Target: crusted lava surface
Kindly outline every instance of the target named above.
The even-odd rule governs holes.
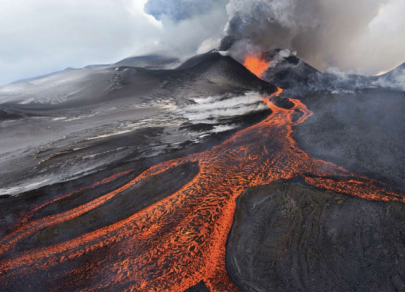
[[[234,224],[228,240],[227,251],[227,268],[231,277],[242,291],[274,291],[278,292],[309,291],[403,291],[405,287],[404,279],[405,271],[405,248],[403,244],[405,229],[405,205],[401,203],[368,201],[330,191],[323,191],[296,180],[274,182],[266,186],[255,187],[247,190],[238,198]]]

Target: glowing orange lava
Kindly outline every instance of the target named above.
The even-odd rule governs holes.
[[[226,240],[232,224],[236,205],[235,200],[246,188],[268,184],[277,180],[303,177],[306,182],[314,186],[373,200],[403,200],[403,193],[391,192],[388,186],[363,176],[357,176],[336,165],[311,157],[298,147],[293,138],[293,127],[306,121],[312,114],[302,102],[292,99],[293,109],[279,108],[271,102],[270,97],[262,100],[273,112],[266,120],[240,131],[221,144],[203,152],[155,165],[127,184],[88,203],[65,212],[24,223],[0,242],[0,255],[3,259],[0,263],[0,283],[6,283],[5,287],[16,281],[25,281],[27,274],[43,275],[50,271],[58,271],[58,280],[52,282],[55,288],[48,291],[184,291],[203,280],[211,292],[240,291],[229,279],[225,266]],[[185,162],[197,162],[200,169],[197,176],[175,193],[124,220],[56,245],[22,252],[12,253],[16,244],[42,228],[72,219],[108,202],[118,194],[144,179],[170,169]],[[69,268],[73,262],[90,257],[105,250],[110,251],[96,261],[86,260],[83,266]],[[87,288],[76,286],[84,282]],[[283,91],[279,89],[275,96]],[[58,269],[62,264],[65,269]],[[64,279],[71,279],[68,283]]]
[[[261,78],[263,74],[268,68],[269,64],[265,61],[261,59],[254,56],[248,56],[245,60],[244,65],[247,69],[253,73],[258,77]]]

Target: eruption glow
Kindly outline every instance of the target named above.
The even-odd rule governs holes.
[[[269,65],[267,61],[261,60],[261,59],[254,56],[249,56],[245,59],[244,66],[258,77],[261,78],[263,74],[268,68]]]
[[[225,266],[226,240],[231,227],[236,206],[235,199],[247,188],[263,185],[282,179],[301,177],[309,184],[321,188],[373,200],[403,200],[403,193],[395,192],[383,183],[350,173],[341,167],[312,157],[299,148],[293,138],[293,127],[305,122],[312,114],[300,100],[289,99],[293,105],[291,109],[280,108],[272,102],[272,97],[283,93],[280,88],[274,95],[261,100],[274,112],[262,122],[240,131],[221,144],[203,152],[161,163],[151,167],[132,181],[79,207],[40,219],[26,220],[0,241],[0,281],[7,286],[34,278],[49,282],[50,291],[184,291],[203,280],[211,292],[240,291],[229,279]],[[37,231],[72,219],[107,203],[122,192],[142,181],[186,162],[196,162],[199,166],[199,173],[178,191],[156,203],[121,221],[55,245],[14,253],[15,247]],[[255,73],[260,75],[264,67],[263,63]],[[38,206],[32,212],[38,211]]]

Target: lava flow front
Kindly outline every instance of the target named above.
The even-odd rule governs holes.
[[[306,121],[312,114],[300,100],[290,99],[292,107],[288,109],[277,107],[271,100],[282,93],[280,88],[275,95],[262,99],[273,112],[266,120],[240,131],[221,144],[203,152],[158,164],[150,168],[128,183],[107,194],[102,194],[97,198],[80,206],[38,219],[34,215],[9,234],[1,241],[0,256],[0,280],[6,287],[14,287],[26,282],[26,291],[33,291],[45,286],[52,291],[184,291],[203,280],[211,292],[238,291],[237,287],[230,281],[225,266],[226,240],[232,224],[235,208],[235,199],[247,188],[268,184],[277,180],[301,177],[310,185],[373,200],[403,200],[403,194],[391,191],[387,185],[361,176],[357,176],[336,165],[311,157],[299,148],[293,138],[293,127]],[[16,246],[38,231],[50,226],[71,220],[110,202],[122,192],[143,181],[187,162],[198,163],[199,171],[195,177],[173,194],[123,220],[53,245],[22,251],[17,251]]]

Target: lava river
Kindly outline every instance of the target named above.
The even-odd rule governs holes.
[[[49,281],[49,273],[53,274],[53,282],[48,285],[50,291],[183,291],[203,281],[212,292],[239,291],[228,277],[225,267],[226,240],[232,224],[236,205],[235,200],[246,188],[268,184],[277,180],[301,177],[312,186],[373,200],[403,200],[403,193],[390,190],[389,186],[362,176],[355,175],[336,165],[311,157],[299,148],[293,138],[293,128],[308,119],[312,114],[300,100],[289,99],[293,104],[291,109],[280,108],[272,102],[272,96],[262,99],[273,112],[268,118],[255,125],[240,131],[221,144],[203,152],[158,164],[148,169],[131,181],[112,192],[103,194],[90,202],[63,212],[38,219],[32,217],[2,239],[0,245],[0,282],[7,288],[20,281],[24,282],[28,275],[33,275],[43,282]],[[108,226],[55,245],[18,252],[13,252],[14,247],[21,241],[41,229],[82,215],[104,204],[122,192],[146,178],[156,175],[186,162],[198,163],[199,169],[198,174],[178,191],[125,219]],[[70,263],[82,258],[88,259],[81,267]],[[36,290],[28,285],[26,291]],[[275,95],[282,93],[281,88]]]

